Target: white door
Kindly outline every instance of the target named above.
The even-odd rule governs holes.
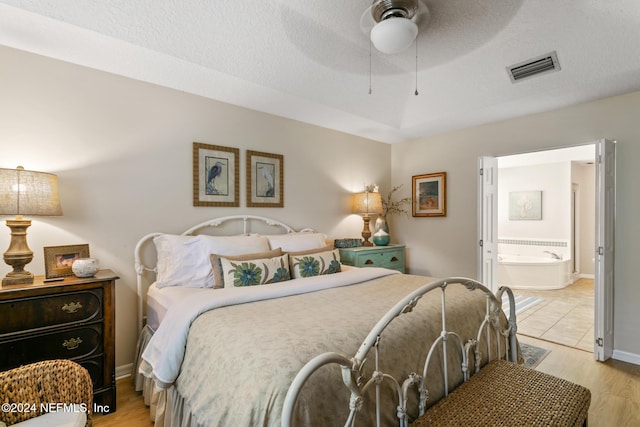
[[[479,175],[478,184],[478,240],[479,244],[478,253],[478,280],[494,292],[498,290],[497,277],[497,257],[498,253],[497,249],[498,199],[498,162],[497,158],[491,157],[480,157],[478,161],[478,171]]]
[[[601,140],[596,143],[596,193],[595,268],[595,336],[594,355],[597,360],[604,361],[611,358],[613,350],[613,314],[614,260],[615,206],[615,141]]]

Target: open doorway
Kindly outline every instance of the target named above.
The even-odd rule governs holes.
[[[528,308],[518,315],[518,333],[592,352],[594,340],[594,261],[593,257],[595,221],[595,144],[576,147],[498,157],[498,256],[497,281],[499,285],[507,285],[528,304]]]
[[[580,209],[581,214],[588,211],[593,212],[595,220],[595,244],[589,244],[583,233],[576,228],[583,220],[583,215],[576,215],[575,201],[585,199],[585,187],[578,186],[579,191],[575,192],[572,161],[587,165],[592,163],[591,158],[571,159],[557,170],[536,170],[537,174],[547,179],[543,189],[531,187],[535,180],[530,177],[524,179],[512,176],[509,182],[517,184],[523,188],[513,188],[501,197],[499,193],[499,167],[497,157],[479,157],[478,229],[479,235],[478,278],[495,290],[498,286],[499,257],[504,259],[500,245],[518,245],[514,254],[532,258],[525,261],[538,263],[541,269],[522,274],[518,278],[501,276],[500,281],[511,287],[527,288],[526,279],[531,279],[537,284],[547,281],[550,275],[558,279],[549,286],[563,289],[581,275],[587,265],[594,265],[594,327],[593,352],[597,360],[607,360],[613,352],[613,283],[615,189],[615,141],[601,140],[587,147],[595,160],[595,177],[584,182],[590,183],[595,190],[594,209]],[[506,231],[499,226],[498,215],[510,215],[510,222]],[[551,155],[554,162],[559,161],[562,151],[554,151],[538,155]],[[519,228],[515,226],[518,221],[528,221],[528,226]],[[500,198],[506,207],[499,214],[498,203]],[[554,260],[553,268],[544,261]],[[561,212],[560,220],[551,214]],[[557,189],[562,189],[562,195],[559,199]],[[545,224],[542,218],[553,219]],[[585,256],[591,256],[590,262],[584,260]],[[510,260],[515,265],[521,260]],[[545,274],[541,280],[538,273]],[[518,284],[508,282],[515,279]]]

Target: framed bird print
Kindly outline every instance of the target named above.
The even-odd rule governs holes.
[[[239,207],[239,149],[230,147],[211,145],[193,142],[193,206]]]
[[[284,207],[284,174],[283,155],[273,154],[247,150],[246,166],[247,176],[247,207]]]

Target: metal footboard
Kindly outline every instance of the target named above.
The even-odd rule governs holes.
[[[298,372],[292,383],[285,398],[282,415],[282,427],[291,427],[296,400],[305,383],[317,370],[326,365],[335,364],[341,366],[342,380],[350,392],[349,413],[344,425],[350,427],[354,426],[357,414],[362,408],[366,393],[371,387],[375,387],[376,426],[380,426],[380,391],[382,386],[392,386],[397,397],[397,415],[399,426],[404,427],[408,426],[407,406],[410,394],[417,391],[420,416],[426,409],[429,396],[426,380],[433,355],[440,351],[442,355],[445,397],[450,392],[447,368],[447,343],[455,343],[454,348],[460,352],[462,363],[460,367],[465,382],[470,376],[470,368],[476,372],[481,368],[482,352],[485,351],[489,361],[502,355],[512,362],[517,362],[518,354],[516,339],[516,325],[515,304],[513,294],[509,288],[501,287],[496,296],[487,288],[473,279],[453,277],[432,282],[421,287],[405,297],[383,316],[369,333],[354,356],[349,357],[333,352],[322,353],[311,360]],[[380,370],[379,351],[378,346],[382,338],[383,332],[395,318],[412,311],[424,294],[441,289],[442,319],[442,329],[438,338],[432,343],[423,366],[418,372],[412,372],[405,378],[399,380]],[[470,291],[484,292],[486,299],[486,309],[484,318],[478,328],[476,336],[464,338],[447,328],[446,302],[446,288],[453,285],[462,285]],[[510,304],[509,318],[506,328],[500,327],[499,317],[501,312],[502,296],[506,291]],[[370,376],[366,377],[363,367],[367,357],[373,357],[374,369]],[[472,354],[475,362],[474,367],[469,366]],[[492,354],[495,347],[498,354]]]

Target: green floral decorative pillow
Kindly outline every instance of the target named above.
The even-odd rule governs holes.
[[[240,260],[238,261],[220,257],[224,280],[224,287],[230,287],[251,286],[275,283],[292,279],[291,278],[289,267],[288,253],[278,257],[249,260]]]
[[[339,256],[339,252],[336,248],[336,250],[304,255],[290,255],[289,260],[291,270],[293,278],[302,278],[335,273],[342,271]]]

